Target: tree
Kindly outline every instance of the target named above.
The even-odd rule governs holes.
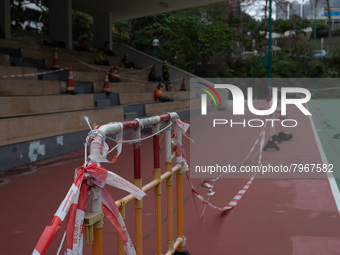
[[[324,20],[317,20],[316,23],[316,35],[318,38],[325,37],[328,35],[328,26],[326,25]],[[314,26],[313,28],[313,33],[314,31]]]
[[[152,45],[152,40],[156,38],[161,42],[158,48],[158,57],[162,59],[166,59],[171,63],[190,72],[205,71],[214,65],[215,58],[224,59],[231,54],[230,45],[237,33],[235,27],[232,27],[227,24],[226,4],[222,3],[169,13],[165,13],[149,17],[142,18],[131,21],[131,30],[132,34],[131,38],[136,48],[153,55],[154,49]]]
[[[73,40],[78,41],[86,37],[89,44],[91,45],[93,41],[93,20],[92,16],[89,15],[82,12],[76,11],[73,10],[72,15],[72,34]]]
[[[13,28],[19,30],[32,31],[39,34],[47,34],[48,28],[47,20],[48,20],[47,4],[47,0],[10,0],[11,12],[11,22]]]

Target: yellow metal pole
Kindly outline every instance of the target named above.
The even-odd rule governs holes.
[[[142,224],[142,200],[136,200],[134,201],[135,209],[135,222],[136,242],[136,251],[137,255],[142,255],[143,253],[143,247]],[[134,183],[137,187],[142,188],[142,179],[138,179],[134,180]]]
[[[172,173],[171,175],[167,180],[167,219],[168,225],[167,223],[168,237],[168,250],[170,250],[174,249],[173,232],[173,199],[172,195],[173,185],[173,178]],[[171,162],[167,162],[166,164],[167,170],[168,171],[172,169],[172,164]]]
[[[161,169],[155,169],[154,172],[154,178],[158,180],[159,180],[159,184],[154,188],[155,196],[155,211],[156,229],[156,255],[161,255],[162,253],[162,227],[161,208],[161,184],[160,180],[161,174]]]
[[[176,174],[176,178],[177,196],[177,236],[179,237],[183,237],[184,235],[184,225],[183,206],[183,174],[179,172],[179,173]],[[179,252],[183,252],[185,247],[181,246],[178,249]]]
[[[184,252],[185,239],[184,234],[184,224],[183,203],[183,173],[185,173],[185,170],[183,164],[179,172],[177,172],[176,177],[177,200],[177,239],[179,238],[183,240],[183,241],[179,247],[178,246],[178,251],[180,252]],[[176,158],[177,162],[182,162],[183,160],[181,151],[178,148],[176,151]],[[182,145],[182,138],[181,134],[178,134],[176,138],[177,142]]]
[[[94,237],[92,249],[93,255],[102,255],[103,253],[103,239],[102,232],[103,220],[99,221],[101,222],[96,223],[93,227],[93,231]]]
[[[118,232],[117,234],[117,247],[118,255],[124,255],[125,253],[124,247],[120,236]],[[123,219],[125,222],[126,217],[125,210],[125,206],[124,203],[120,209],[120,212]]]

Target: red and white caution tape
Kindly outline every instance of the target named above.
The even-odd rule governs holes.
[[[196,189],[194,187],[188,176],[187,175],[193,193],[200,201],[209,206],[219,211],[224,211],[229,210],[236,206],[239,201],[248,189],[252,183],[255,178],[255,173],[249,180],[243,188],[239,190],[237,194],[234,197],[227,205],[228,206],[220,207],[216,206],[208,201],[209,200],[204,199],[204,197],[198,193]]]
[[[217,210],[222,212],[234,208],[249,188],[255,178],[256,174],[252,175],[248,182],[244,185],[242,189],[240,189],[230,202],[226,206],[220,207],[215,205],[209,202],[209,199],[205,199],[196,189],[192,183],[187,171],[186,175],[193,194],[202,202],[207,205]],[[256,145],[260,142],[259,147],[259,152],[260,150],[258,161],[258,165],[261,165],[262,161],[262,153],[265,141],[265,132],[266,126],[265,124],[261,131],[259,136],[256,140],[250,151],[246,157],[242,162],[242,164],[248,159],[255,149]],[[214,185],[209,184],[209,182],[215,182],[221,178],[223,174],[218,177],[214,179],[203,182],[203,186],[209,188],[209,198],[216,193],[212,189]],[[186,129],[180,127],[179,123],[174,124],[174,131],[175,129],[174,136],[176,142],[176,137],[179,133],[185,134]],[[176,163],[184,163],[187,167],[187,162],[183,153],[184,149],[183,145],[175,142],[175,148],[181,151],[184,157],[180,160],[182,161]]]
[[[83,225],[85,214],[85,210],[87,194],[87,187],[86,180],[83,180],[80,190],[79,197],[72,203],[69,214],[66,226],[66,243],[67,245],[66,254],[82,254],[83,248]]]
[[[67,194],[65,198],[60,205],[50,225],[45,228],[32,254],[34,255],[45,254],[47,251],[61,225],[69,211],[70,208],[73,202],[78,195],[79,189],[84,175],[84,171],[79,172],[77,176]]]
[[[43,72],[36,73],[24,74],[7,75],[0,75],[0,78],[10,78],[27,77],[43,75],[47,74],[54,73],[66,70],[69,70],[69,67],[65,67],[67,68],[62,68],[54,70]]]
[[[190,180],[189,178],[189,180],[190,186],[191,184],[192,191],[200,201],[201,201],[207,205],[219,211],[224,211],[229,210],[236,206],[239,201],[249,188],[255,178],[256,174],[256,173],[251,176],[251,177],[241,190],[240,189],[236,195],[233,198],[226,206],[222,207],[215,206],[215,205],[209,202],[209,199],[204,199],[204,197],[197,192]],[[260,140],[260,151],[258,161],[258,165],[261,165],[262,161],[262,153],[264,145],[265,133],[265,125],[263,129],[261,132],[259,137],[254,144],[254,145],[249,153],[245,159],[242,163],[243,164],[254,150],[255,147],[258,143]],[[210,197],[216,193],[212,190],[214,186],[214,185],[209,184],[209,182],[215,182],[220,179],[221,176],[210,181],[205,181],[201,184],[205,187],[209,189],[209,193],[207,195]]]
[[[59,207],[50,225],[45,228],[33,252],[33,255],[46,254],[47,251],[55,236],[66,216],[69,212],[69,218],[66,228],[67,250],[67,254],[81,254],[82,250],[82,236],[83,234],[82,223],[85,213],[86,193],[89,183],[86,179],[90,179],[93,185],[92,188],[98,186],[102,188],[107,184],[126,191],[130,193],[138,199],[140,199],[146,195],[143,191],[125,179],[116,174],[105,169],[97,165],[97,163],[94,163],[86,167],[83,166],[77,169],[77,176],[65,198]],[[116,209],[112,203],[109,194],[102,191],[104,194],[103,206],[114,212],[113,213],[115,220],[113,220],[119,223],[114,225],[122,236],[127,254],[135,254],[134,248],[131,245],[130,238],[120,215],[115,212]],[[109,214],[107,210],[103,210],[107,213]]]
[[[236,206],[239,201],[246,192],[252,183],[255,178],[256,174],[252,175],[251,177],[243,188],[238,191],[238,192],[233,198],[226,206],[222,207],[220,207],[216,206],[209,202],[209,198],[216,193],[212,190],[215,184],[224,174],[224,173],[218,177],[212,180],[203,181],[202,184],[205,187],[209,189],[209,193],[207,194],[209,197],[208,199],[204,199],[204,197],[197,192],[197,191],[192,184],[190,180],[189,181],[193,192],[199,200],[206,204],[207,205],[219,211],[224,211],[229,210]],[[246,157],[241,163],[240,165],[244,164],[253,152],[257,144],[260,142],[259,146],[259,150],[258,165],[261,165],[262,161],[262,153],[264,145],[265,139],[265,134],[266,126],[265,124],[263,128],[261,131],[259,136],[256,140],[250,151]],[[204,212],[205,208],[204,207],[202,214],[203,216]],[[213,185],[209,184],[213,182]]]

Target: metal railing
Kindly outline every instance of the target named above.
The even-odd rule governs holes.
[[[134,178],[133,183],[146,193],[154,188],[155,202],[156,248],[156,255],[162,254],[162,225],[161,204],[162,194],[161,183],[166,180],[167,218],[167,235],[168,245],[166,255],[174,254],[175,250],[184,251],[185,239],[184,235],[183,202],[183,173],[186,171],[181,163],[182,156],[180,151],[176,149],[176,163],[173,167],[172,160],[171,124],[179,117],[177,113],[168,113],[162,115],[143,119],[139,119],[117,123],[112,123],[101,126],[97,129],[95,142],[104,142],[107,134],[114,134],[123,130],[133,130]],[[141,140],[141,129],[145,127],[152,127],[153,151],[154,179],[142,187],[140,146]],[[131,194],[119,199],[116,203],[124,220],[126,219],[125,209],[127,204],[134,201],[135,213],[135,226],[136,254],[143,255],[143,218],[142,216],[143,204],[142,200],[138,200]],[[93,238],[93,254],[102,254],[102,219],[94,225]],[[164,122],[165,142],[165,173],[161,172],[159,149],[160,149],[160,126]],[[177,221],[177,237],[174,241],[173,198],[173,174],[176,174]],[[100,197],[92,202],[92,214],[101,214],[101,202]],[[121,241],[121,237],[118,234],[117,250],[119,255],[125,253],[123,245]],[[91,145],[90,155],[100,154],[101,149]],[[175,138],[179,144],[183,143],[181,133],[177,133]]]

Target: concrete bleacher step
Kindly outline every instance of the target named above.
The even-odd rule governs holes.
[[[29,115],[33,115],[51,113],[68,111],[89,109],[94,108],[94,103],[93,96],[89,94],[85,94],[81,95],[60,95],[38,96],[26,96],[4,97],[0,97],[0,118],[8,117]]]
[[[28,67],[34,67],[40,69],[45,69],[45,61],[41,59],[29,58],[14,57],[10,57],[10,61],[11,65],[16,66],[25,66],[26,64],[27,68],[29,64],[30,66]]]
[[[11,96],[18,95],[16,96],[29,95],[47,95],[60,94],[62,91],[63,82],[57,81],[51,81],[29,80],[19,80],[8,78],[6,79],[0,79],[0,95],[4,96],[5,95]]]
[[[86,94],[92,94],[94,93],[93,84],[92,82],[74,82],[74,86],[77,93]]]
[[[117,93],[138,92],[154,92],[155,88],[157,87],[158,83],[149,82],[145,81],[146,82],[110,82],[110,88],[112,92]],[[103,89],[104,81],[100,82],[96,81],[92,84],[94,84],[94,89],[95,93],[100,93]],[[177,84],[172,84],[173,86],[173,91],[178,91],[179,89],[179,85]]]
[[[59,75],[54,73],[49,73],[51,74],[47,74],[41,75],[40,74],[39,79],[46,81],[59,81],[60,79],[59,80]]]
[[[41,40],[33,38],[25,37],[8,40],[0,39],[0,53],[18,57],[27,58],[39,59],[44,60],[47,68],[52,67],[53,60],[55,47],[43,45]],[[102,66],[95,65],[95,58],[97,57],[97,53],[87,52],[65,49],[59,49],[58,57],[59,63],[61,67],[67,67],[72,66],[76,70],[91,71],[98,71],[98,68],[106,68]],[[120,58],[112,56],[107,56],[111,66],[120,66]],[[92,65],[94,68],[88,66],[85,64]],[[80,61],[84,62],[87,64],[80,63]]]
[[[28,48],[33,49],[40,50],[39,45],[40,44],[42,43],[40,39],[35,38],[31,36],[13,36],[13,34],[11,39],[0,39],[0,47],[3,48],[19,49],[20,48]]]
[[[138,116],[136,112],[125,112],[124,115],[124,119],[125,121],[132,120],[136,119]]]
[[[13,66],[29,67],[30,67],[34,68],[34,66],[35,68],[34,63],[30,63],[20,62],[17,62],[13,63]]]
[[[74,90],[75,94],[85,94],[85,91],[83,87],[76,87],[75,85]]]
[[[89,129],[87,124],[84,120],[84,116],[88,116],[91,123],[95,123],[101,125],[114,121],[124,121],[124,116],[122,107],[110,107],[112,108],[97,109],[82,111],[76,111],[60,113],[21,117],[0,119],[0,146],[2,146],[45,138],[81,131]]]
[[[21,55],[21,51],[18,47],[18,49],[6,47],[1,47],[0,45],[0,54],[4,54],[15,57],[20,57]]]
[[[143,104],[135,104],[137,105],[133,105],[123,106],[124,112],[124,113],[131,112],[135,112],[137,115],[137,117],[141,117],[145,116],[145,105]]]
[[[98,100],[95,100],[95,106],[98,107],[107,107],[111,106],[111,104],[110,99],[102,99]]]
[[[119,101],[118,94],[114,93],[109,93],[103,92],[105,93],[97,93],[93,94],[93,97],[95,101],[104,100],[108,100],[109,102],[109,106],[115,106],[119,105]]]
[[[59,49],[58,56],[59,64],[66,67],[71,66],[75,68],[80,68],[80,70],[91,71],[96,71],[96,68],[100,68],[100,67],[104,68],[106,67],[96,65],[95,62],[97,55],[96,53],[84,52],[72,50],[64,49]],[[24,47],[21,51],[21,56],[27,58],[37,58],[44,59],[47,67],[52,67],[52,61],[54,57],[54,53],[55,47],[47,47],[42,45],[38,45],[39,49],[28,49]],[[117,57],[107,56],[107,58],[110,62],[110,66],[118,66],[120,62],[120,58]],[[86,64],[95,66],[93,68],[89,66],[86,66]],[[85,62],[85,65],[80,62]]]
[[[93,95],[94,99],[95,100],[99,100],[108,99],[108,97],[109,97],[107,93],[97,93]]]
[[[167,97],[173,98],[175,100],[190,99],[191,97],[190,91],[164,91],[163,94]]]
[[[0,52],[0,61],[1,65],[8,66],[10,65],[10,56],[6,54],[1,54]]]
[[[127,105],[143,103],[150,103],[155,102],[154,92],[131,92],[129,93],[119,93],[119,98],[121,106],[122,105]],[[164,94],[167,97],[173,98],[174,100],[189,99],[190,99],[190,91],[165,91]]]
[[[153,116],[157,115],[162,114],[165,112],[177,112],[188,111],[192,106],[192,109],[201,107],[200,106],[200,99],[194,99],[192,100],[188,99],[184,99],[186,100],[181,100],[170,102],[160,102],[145,104],[145,115],[148,116]]]
[[[155,101],[154,94],[151,92],[132,92],[128,93],[119,93],[119,100],[121,105],[131,105],[136,104],[153,102]]]
[[[12,75],[31,74],[36,73],[38,72],[37,68],[22,67],[12,66],[8,66],[0,65],[0,75]],[[27,76],[29,77],[24,77],[6,78],[7,79],[13,79],[30,80],[36,80],[38,79],[37,76]]]

